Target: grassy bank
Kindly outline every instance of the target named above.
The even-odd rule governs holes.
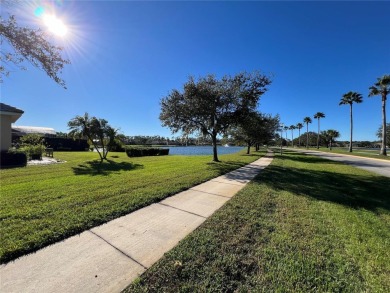
[[[128,158],[125,153],[109,153],[109,161],[100,164],[96,153],[89,152],[77,153],[73,152],[65,153],[57,152],[54,157],[67,162],[59,164],[32,166],[21,168],[0,170],[1,182],[0,209],[0,259],[2,263],[6,262],[26,253],[34,251],[42,247],[118,217],[224,173],[242,166],[264,155],[261,151],[247,156],[242,152],[237,154],[225,155],[220,155],[221,163],[211,163],[211,156],[173,156]]]
[[[363,157],[379,159],[386,160],[390,160],[390,156],[385,156],[379,155],[379,149],[373,150],[369,150],[365,148],[354,148],[352,153],[349,152],[347,148],[336,147],[331,150],[328,148],[321,147],[321,148],[317,150],[316,146],[315,148],[309,148],[309,150],[314,151],[318,151],[325,152],[342,154]],[[302,147],[299,149],[307,149]]]
[[[390,200],[389,193],[390,179],[372,174],[366,171],[319,158],[286,151],[282,159],[277,155],[272,164],[223,207],[143,275],[126,290],[130,292],[342,292],[390,292],[390,286]]]

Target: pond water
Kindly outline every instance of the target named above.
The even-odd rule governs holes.
[[[165,148],[169,148],[169,155],[211,155],[213,154],[213,150],[212,146],[188,146],[186,147],[163,147]],[[230,146],[230,147],[219,146],[217,147],[218,155],[235,153],[245,148],[243,147]]]

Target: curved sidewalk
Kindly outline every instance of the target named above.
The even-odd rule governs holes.
[[[0,292],[120,292],[142,273],[162,257],[164,253],[176,246],[178,242],[194,230],[231,198],[261,171],[271,163],[273,154],[269,152],[266,156],[250,164],[231,172],[213,179],[151,205],[65,240],[0,266]]]

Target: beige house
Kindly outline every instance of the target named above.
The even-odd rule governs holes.
[[[1,135],[0,146],[0,151],[7,150],[11,147],[12,135],[12,123],[15,123],[21,116],[25,112],[19,109],[3,103],[0,103],[0,131]]]

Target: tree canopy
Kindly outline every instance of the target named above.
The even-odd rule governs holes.
[[[270,78],[257,72],[250,73],[243,72],[233,76],[224,76],[219,80],[213,75],[208,75],[197,79],[190,77],[183,87],[182,91],[175,89],[170,92],[168,96],[164,97],[161,101],[161,109],[160,118],[162,125],[170,128],[173,133],[180,131],[187,134],[195,132],[200,132],[211,137],[213,146],[213,161],[218,161],[217,148],[217,136],[226,133],[230,126],[238,124],[247,115],[255,110],[261,95],[265,93],[268,86],[271,82]]]
[[[388,147],[390,144],[390,123],[387,123],[386,126],[386,142],[385,142]],[[376,135],[380,140],[384,139],[382,137],[383,131],[383,127],[384,126],[380,125],[376,133]]]
[[[8,76],[10,72],[10,67],[15,66],[21,69],[27,69],[23,64],[27,61],[34,66],[46,72],[46,74],[58,84],[65,88],[66,88],[64,80],[59,77],[65,64],[70,64],[69,60],[62,57],[61,55],[63,48],[52,44],[48,40],[48,34],[40,28],[37,29],[19,26],[14,15],[11,15],[6,19],[0,16],[0,44],[2,47],[2,51],[0,55],[0,83],[2,83],[5,76]],[[10,46],[4,47],[5,41]],[[6,49],[9,48],[8,52]]]
[[[262,144],[266,144],[275,137],[275,133],[278,127],[279,123],[279,116],[273,117],[270,115],[263,114],[259,112],[251,112],[242,119],[238,124],[234,126],[229,130],[229,134],[235,142],[239,144],[244,143],[247,145],[247,154],[251,153],[250,152],[250,147],[254,145]]]

